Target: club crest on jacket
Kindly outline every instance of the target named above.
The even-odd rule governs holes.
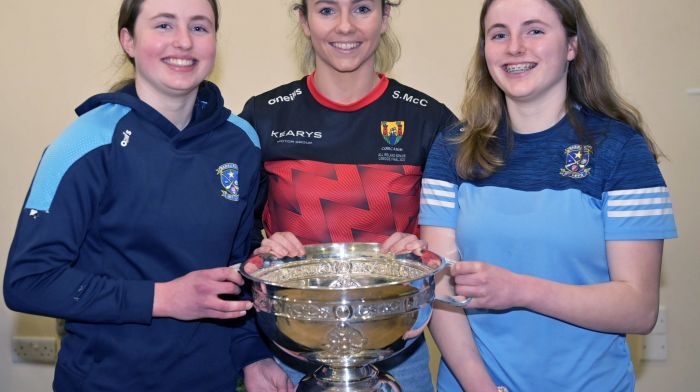
[[[234,163],[227,163],[220,166],[215,170],[220,179],[220,182],[223,188],[220,195],[228,200],[235,201],[239,201],[239,172],[238,165]]]

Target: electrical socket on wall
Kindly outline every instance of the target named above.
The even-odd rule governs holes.
[[[642,357],[643,360],[656,361],[663,361],[667,360],[668,354],[668,347],[667,340],[668,328],[667,311],[665,305],[660,305],[657,322],[653,330],[643,338]]]
[[[12,359],[14,363],[55,363],[57,359],[57,353],[58,349],[57,338],[53,337],[12,337]]]

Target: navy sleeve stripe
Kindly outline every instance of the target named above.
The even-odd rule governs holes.
[[[111,143],[117,122],[127,114],[131,109],[122,105],[112,104],[105,104],[86,113],[72,124],[49,146],[41,160],[26,203],[25,208],[48,212],[58,187],[64,175],[73,164],[92,150]]]
[[[228,121],[242,129],[248,136],[252,142],[256,147],[260,148],[260,142],[257,133],[254,129],[249,122],[242,118],[232,114],[228,119]]]
[[[668,193],[668,188],[664,186],[654,187],[637,189],[621,190],[611,191],[607,193],[611,196],[623,196],[636,195],[654,193]]]
[[[427,196],[432,196],[436,198],[440,198],[442,197],[454,199],[456,195],[454,191],[448,191],[444,190],[432,189],[425,188],[422,193]]]
[[[606,201],[608,209],[607,216],[610,218],[626,218],[665,215],[671,215],[673,214],[670,196],[666,187],[652,187],[648,188],[621,190],[609,192]]]

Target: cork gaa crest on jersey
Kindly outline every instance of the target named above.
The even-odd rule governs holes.
[[[397,146],[405,134],[405,121],[381,121],[380,126],[380,131],[383,138],[387,145],[381,147],[377,157],[378,161],[389,163],[397,163],[401,164],[405,163],[407,159],[407,155],[402,147]]]
[[[238,201],[240,196],[239,181],[239,172],[238,165],[234,163],[226,163],[217,168],[216,172],[220,179],[220,182],[223,188],[221,191],[221,196],[232,201]]]
[[[384,139],[389,145],[394,146],[400,142],[404,135],[404,121],[381,121],[381,133]]]
[[[575,179],[579,179],[587,177],[590,173],[591,168],[587,167],[590,162],[592,151],[592,147],[589,145],[582,145],[577,144],[569,146],[565,150],[565,162],[564,167],[560,169],[560,174],[563,176]]]

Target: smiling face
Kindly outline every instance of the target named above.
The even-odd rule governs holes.
[[[124,27],[120,32],[120,42],[125,52],[134,60],[136,87],[140,98],[149,97],[158,99],[196,94],[198,86],[212,72],[216,53],[216,37],[214,12],[208,0],[144,0],[133,28],[133,35]]]
[[[374,68],[374,55],[380,42],[381,36],[387,29],[389,7],[382,11],[381,0],[309,0],[307,4],[307,15],[300,15],[302,28],[306,36],[310,38],[315,54],[317,71],[324,72],[329,71],[346,73]]]
[[[576,58],[577,46],[576,37],[569,38],[555,9],[546,0],[495,0],[488,9],[484,19],[484,29],[485,33],[484,50],[485,59],[490,75],[505,95],[509,105],[521,103],[551,103],[563,106],[566,96],[568,62]]]

